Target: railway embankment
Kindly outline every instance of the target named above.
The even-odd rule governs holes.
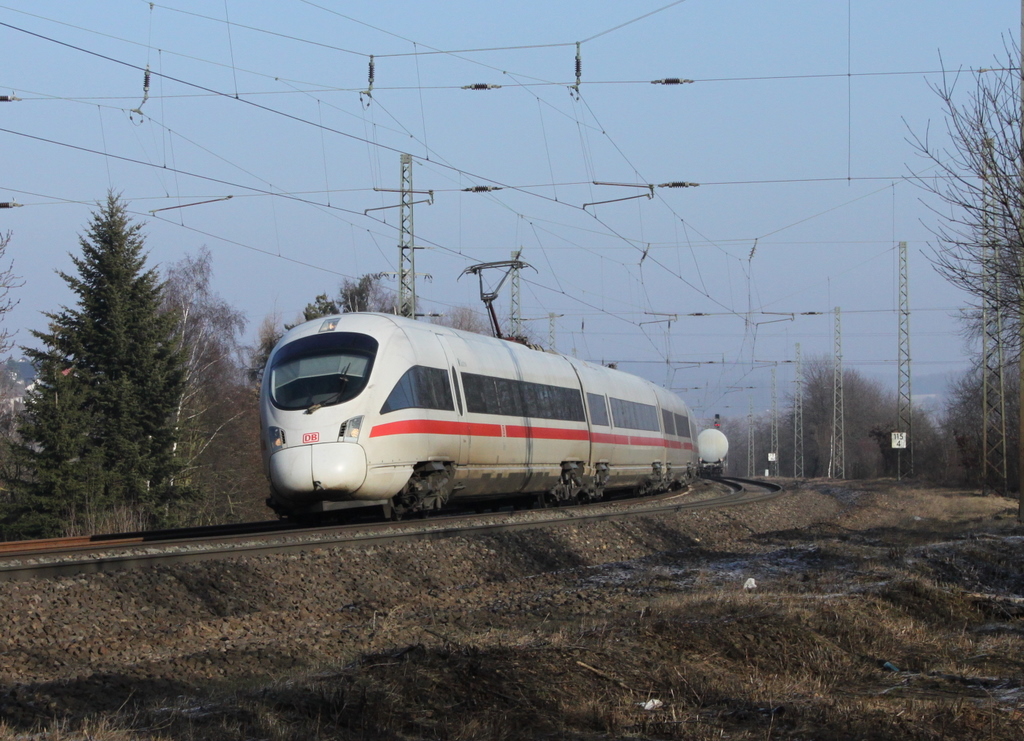
[[[0,739],[23,737],[119,739],[138,738],[668,738],[912,738],[957,737],[1018,738],[1024,714],[1024,535],[1012,500],[891,482],[812,482],[793,484],[782,498],[735,508],[674,513],[545,529],[163,566],[115,573],[0,583]]]

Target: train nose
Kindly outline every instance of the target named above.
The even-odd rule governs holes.
[[[307,445],[279,450],[270,459],[271,478],[276,490],[287,495],[301,495],[320,490],[353,493],[361,487],[365,479],[367,467],[365,453],[359,444],[341,442]]]

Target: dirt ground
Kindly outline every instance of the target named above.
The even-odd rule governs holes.
[[[903,482],[792,482],[782,499],[728,510],[693,512],[374,548],[329,550],[0,585],[0,741],[15,739],[559,739],[1021,739],[1024,735],[1024,532],[1017,520],[1017,501],[957,490],[923,489]]]

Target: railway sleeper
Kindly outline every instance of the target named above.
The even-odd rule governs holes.
[[[430,461],[417,464],[412,475],[401,492],[391,499],[390,518],[396,520],[410,513],[418,513],[425,515],[432,511],[440,510],[448,501],[455,487],[454,468],[452,464],[438,461]]]

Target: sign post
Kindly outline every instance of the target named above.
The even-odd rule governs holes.
[[[897,481],[902,480],[902,459],[903,451],[907,448],[908,438],[908,433],[904,431],[891,432],[891,448],[897,451]]]

